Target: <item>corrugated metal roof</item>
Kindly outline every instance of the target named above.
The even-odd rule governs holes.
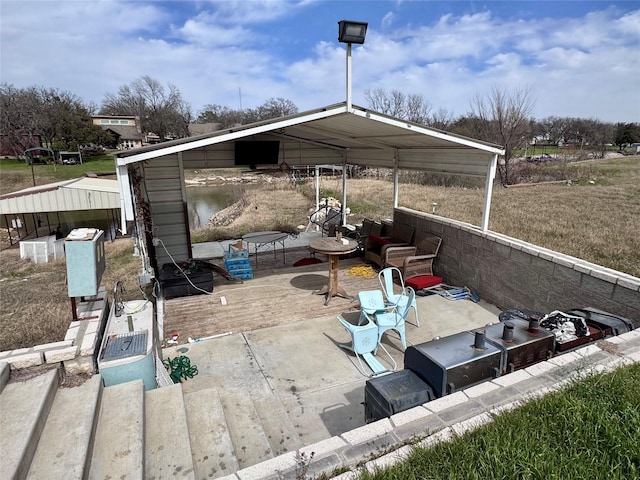
[[[105,209],[119,209],[121,205],[120,193],[117,180],[90,178],[86,177],[77,179],[67,180],[40,186],[32,187],[0,196],[0,214],[14,214],[48,212]]]
[[[184,168],[219,167],[227,168],[233,165],[233,141],[251,137],[263,140],[276,139],[281,141],[280,163],[291,165],[340,164],[345,153],[348,163],[389,168],[393,168],[397,160],[399,168],[468,175],[485,176],[494,156],[504,154],[503,148],[497,145],[446,132],[384,115],[354,105],[351,110],[343,103],[295,115],[223,130],[204,135],[186,138],[117,153],[117,162],[120,166],[183,152]]]

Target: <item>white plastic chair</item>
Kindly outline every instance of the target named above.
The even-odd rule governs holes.
[[[401,271],[395,267],[388,267],[383,269],[379,273],[379,281],[383,291],[387,306],[396,307],[396,306],[400,308],[409,301],[409,297],[407,294],[407,287],[405,287]],[[409,307],[414,309],[416,324],[419,328],[419,322],[417,306],[417,302],[414,295]],[[394,293],[394,274],[397,274],[401,289],[401,293]]]

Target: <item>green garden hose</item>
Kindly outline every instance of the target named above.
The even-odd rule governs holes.
[[[190,360],[187,356],[180,356],[173,359],[169,358],[163,361],[163,364],[168,371],[170,376],[174,383],[180,383],[184,379],[186,380],[193,377],[198,374],[197,366],[191,365]]]

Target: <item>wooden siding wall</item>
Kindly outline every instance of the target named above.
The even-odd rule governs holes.
[[[444,241],[433,269],[449,284],[468,287],[479,294],[481,298],[503,309],[528,309],[545,313],[589,306],[630,319],[640,328],[640,278],[594,264],[509,237],[491,232],[482,232],[478,227],[405,208],[397,208],[394,212],[394,224],[412,225],[417,231],[430,232],[442,237]]]
[[[166,263],[171,263],[170,255],[177,261],[184,261],[191,257],[191,250],[186,203],[186,195],[182,170],[178,154],[158,158],[143,164],[143,178],[152,214],[153,230],[154,237],[162,241],[156,248],[156,259],[159,267]]]

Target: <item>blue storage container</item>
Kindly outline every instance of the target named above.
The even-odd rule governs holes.
[[[252,279],[253,277],[253,273],[252,269],[238,269],[236,270],[229,270],[229,274],[230,273],[237,278],[242,280],[247,279]]]

